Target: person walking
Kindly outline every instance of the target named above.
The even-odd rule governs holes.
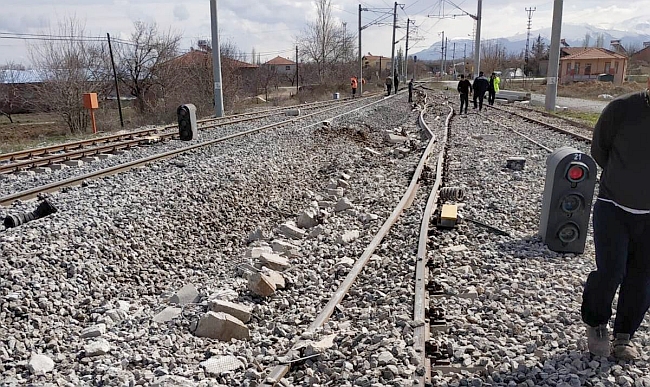
[[[358,81],[356,76],[352,76],[351,80],[352,98],[354,98],[356,94],[356,92],[358,85]]]
[[[397,94],[398,90],[399,81],[399,77],[397,71],[398,70],[395,70],[394,75],[394,94]]]
[[[494,103],[496,94],[496,87],[497,87],[495,83],[496,81],[496,74],[492,73],[489,79],[488,94],[488,103],[491,107]]]
[[[460,114],[462,114],[464,106],[466,116],[467,114],[467,110],[469,102],[469,96],[472,92],[472,86],[469,80],[464,78],[466,77],[462,73],[460,76],[460,80],[458,84],[457,89],[460,95]]]
[[[581,311],[582,320],[587,326],[588,349],[593,355],[603,356],[612,355],[619,360],[633,360],[640,355],[631,340],[639,327],[650,305],[650,167],[650,158],[648,129],[650,125],[650,78],[646,90],[621,96],[610,102],[603,111],[594,127],[591,154],[602,170],[598,196],[593,209],[593,232],[596,269],[588,275],[583,292]],[[611,345],[608,324],[612,314],[612,303],[618,287],[619,292],[613,328],[613,341]]]
[[[413,78],[411,78],[408,84],[408,102],[410,103],[414,102],[412,101],[413,83]]]
[[[480,112],[482,110],[485,94],[489,88],[489,84],[488,79],[484,76],[484,72],[480,71],[478,77],[476,77],[473,83],[473,93],[474,91],[473,101],[474,109],[478,108],[477,107],[477,98],[478,100],[478,107]]]
[[[392,77],[390,76],[388,76],[385,81],[386,86],[387,90],[387,96],[390,96],[392,87]]]

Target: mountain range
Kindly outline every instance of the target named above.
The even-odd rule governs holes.
[[[606,29],[586,24],[562,24],[562,38],[571,46],[583,47],[586,34],[590,34],[590,46],[594,46],[599,35],[604,37],[604,48],[610,48],[610,40],[619,40],[622,45],[627,48],[632,47],[639,49],[644,48],[644,42],[650,42],[650,21],[646,18],[639,18],[626,21],[626,30],[618,29]],[[526,46],[526,32],[514,35],[514,36],[492,39],[482,42],[484,48],[486,44],[492,44],[504,47],[507,53],[520,53],[524,51]],[[448,41],[447,54],[446,58],[449,62],[452,58],[463,58],[465,53],[469,57],[473,51],[473,39],[453,39]],[[441,56],[441,42],[436,42],[428,48],[413,54],[420,60],[439,60]],[[534,30],[531,29],[530,50],[536,38],[540,35],[547,47],[550,43],[551,27]]]

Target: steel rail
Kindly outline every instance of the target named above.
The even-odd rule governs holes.
[[[521,118],[527,121],[535,123],[561,133],[566,134],[578,139],[591,143],[592,139],[588,137],[582,135],[556,126],[552,124],[535,119],[516,112],[506,110],[495,106],[490,107],[494,109],[506,113],[512,114]]]
[[[106,142],[117,141],[138,136],[146,136],[177,127],[176,123],[154,128],[137,130],[132,132],[103,136],[95,138],[64,143],[56,145],[0,154],[0,161],[10,160],[10,161],[48,154],[56,152],[71,150]],[[273,113],[284,110],[290,110],[300,108],[306,108],[319,107],[320,105],[339,104],[352,98],[346,98],[339,100],[318,101],[313,103],[274,108],[261,111],[243,113],[217,118],[206,118],[197,120],[197,124],[208,123],[220,123],[233,118],[237,119],[249,116],[253,116],[256,118],[261,118],[272,115],[268,113]],[[209,127],[213,127],[217,125],[209,125]]]
[[[436,177],[423,214],[420,228],[417,257],[416,266],[416,276],[414,292],[415,299],[414,304],[414,321],[416,325],[413,336],[414,342],[413,346],[419,358],[421,366],[424,366],[425,371],[423,375],[414,374],[414,381],[417,385],[424,386],[431,381],[431,365],[429,360],[426,355],[426,343],[428,342],[430,333],[430,326],[426,318],[428,273],[427,272],[427,245],[429,238],[429,226],[432,214],[436,211],[439,190],[442,183],[444,160],[448,136],[450,121],[454,113],[454,109],[450,107],[450,112],[446,118],[442,138],[439,142],[442,146],[437,158]],[[421,122],[428,128],[423,118]]]
[[[80,184],[84,181],[95,179],[100,177],[113,175],[128,170],[159,160],[168,158],[196,149],[232,139],[274,128],[278,128],[286,125],[318,114],[322,114],[342,107],[350,105],[360,100],[361,98],[325,110],[294,118],[280,122],[266,125],[256,128],[200,143],[140,159],[78,176],[11,194],[0,198],[0,206],[7,206],[17,200],[27,200],[35,198],[41,194],[55,192],[61,188]],[[385,98],[372,102],[363,106],[335,116],[329,119],[334,119],[351,113],[357,111],[385,100]],[[319,124],[319,122],[305,126],[308,128]]]
[[[424,151],[410,182],[409,186],[398,204],[372,240],[366,248],[359,259],[357,259],[350,271],[341,284],[336,290],[329,301],[315,319],[308,327],[306,332],[314,332],[323,326],[335,310],[335,308],[343,299],[362,270],[365,266],[376,249],[400,216],[403,210],[409,206],[416,194],[419,184],[420,177],[431,152],[435,144],[435,139],[430,139],[427,146]],[[265,387],[274,386],[290,371],[290,366],[286,364],[282,364],[274,367],[260,387]],[[295,346],[291,350],[295,350]]]
[[[541,148],[542,148],[550,153],[554,152],[552,151],[554,150],[548,147],[520,132],[508,126],[489,117],[483,117],[485,118],[489,121],[494,123],[505,128],[522,137],[533,143]]]
[[[117,143],[110,143],[90,148],[84,148],[74,151],[65,153],[49,154],[49,152],[43,153],[47,156],[22,161],[4,164],[0,164],[0,174],[13,173],[25,168],[30,168],[50,165],[54,163],[77,159],[84,157],[117,150],[124,149],[140,145],[147,137],[135,138]],[[246,117],[237,118],[232,121],[233,116],[224,117],[231,120],[226,122],[212,122],[197,129],[204,130],[215,127],[255,120],[273,115],[271,114],[266,114],[266,115]],[[158,133],[159,139],[166,139],[178,137],[178,132],[170,132]],[[309,106],[307,109],[321,108],[323,106]],[[147,135],[151,131],[156,132],[156,130],[147,130]],[[203,120],[204,124],[210,120]],[[125,137],[134,137],[132,134]],[[363,97],[364,98],[370,98],[373,96]],[[341,103],[337,102],[337,106]]]

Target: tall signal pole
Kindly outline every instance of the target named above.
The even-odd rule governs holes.
[[[298,94],[299,90],[299,54],[298,47],[297,45],[295,50],[296,68],[296,73],[295,71],[296,77],[296,95]]]
[[[441,79],[444,74],[444,68],[445,64],[444,61],[445,41],[444,31],[442,31],[441,34],[442,34],[441,43],[441,61],[440,63],[441,65],[440,71]]]
[[[524,70],[528,70],[529,58],[529,45],[531,29],[532,21],[532,13],[536,10],[536,6],[532,8],[526,8],[525,10],[528,14],[527,35],[526,45],[525,56],[525,65],[526,69]]]
[[[405,69],[404,73],[405,73],[406,80],[408,80],[408,60],[409,40],[409,29],[411,21],[411,19],[407,19],[406,41],[405,58]]]
[[[359,4],[358,11],[358,51],[359,73],[358,85],[359,91],[359,96],[362,96],[363,90],[363,73],[362,50],[362,42],[361,38],[362,32],[361,16],[362,8],[361,4]]]
[[[397,21],[397,8],[398,4],[396,1],[394,4],[394,11],[393,18],[394,16],[393,25],[393,29],[391,49],[391,72],[390,76],[393,77],[395,76],[395,61],[394,56],[396,35]],[[397,92],[397,90],[394,91]]]
[[[475,70],[475,75],[477,78],[480,71],[480,38],[481,32],[482,10],[482,0],[478,0],[477,12],[475,20],[476,20],[476,24],[475,47],[474,54]]]
[[[545,100],[545,107],[547,111],[555,111],[555,106],[557,91],[558,74],[560,50],[560,42],[563,6],[563,0],[554,0],[553,17],[551,36],[551,45],[549,51],[549,60],[547,78],[547,84]]]
[[[211,18],[212,46],[213,72],[214,96],[214,101],[215,117],[222,117],[224,113],[221,68],[220,55],[220,48],[218,34],[217,2],[218,0],[210,0]]]

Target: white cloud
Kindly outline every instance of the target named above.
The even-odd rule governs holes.
[[[189,12],[184,4],[179,4],[174,7],[174,11],[173,11],[175,19],[179,21],[183,21],[188,19],[190,16]]]

